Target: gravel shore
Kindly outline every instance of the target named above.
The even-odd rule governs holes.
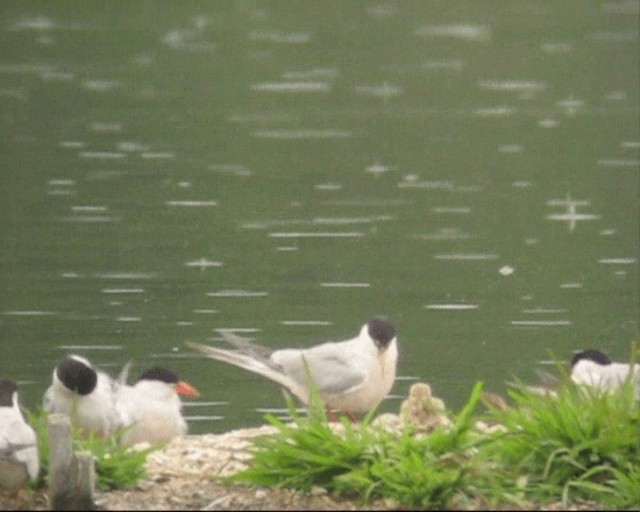
[[[317,510],[398,509],[398,503],[379,501],[364,505],[360,502],[331,495],[323,489],[314,489],[307,495],[288,489],[257,488],[239,485],[234,486],[222,485],[213,480],[218,476],[228,476],[246,468],[252,457],[248,450],[254,437],[277,432],[273,426],[266,426],[236,430],[217,435],[211,434],[186,437],[174,440],[162,449],[151,453],[147,459],[147,478],[134,489],[96,492],[95,503],[101,509],[112,510]],[[0,491],[0,510],[47,510],[49,506],[47,492],[22,489],[18,491]]]

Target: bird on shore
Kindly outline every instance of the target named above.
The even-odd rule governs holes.
[[[621,386],[624,381],[631,376],[635,381],[636,388],[640,388],[640,364],[616,363],[612,362],[610,358],[603,353],[597,350],[590,349],[578,353],[573,356],[571,363],[571,379],[578,384],[599,388],[605,390],[613,390]]]
[[[179,396],[198,397],[199,393],[192,385],[179,379],[176,374],[164,368],[157,367],[145,371],[134,385],[127,385],[123,382],[116,394],[116,407],[122,424],[125,428],[121,442],[125,445],[132,445],[143,442],[154,444],[167,442],[176,437],[184,436],[187,432],[187,424],[182,415],[182,403]]]
[[[378,405],[389,393],[395,381],[398,352],[395,326],[389,320],[374,319],[362,326],[358,335],[345,341],[327,342],[304,349],[286,349],[274,350],[248,341],[223,330],[219,330],[226,341],[235,348],[230,350],[188,342],[188,346],[210,358],[222,361],[245,369],[274,381],[286,388],[304,404],[308,405],[310,398],[310,388],[307,371],[315,383],[325,406],[328,410],[341,412],[351,417],[366,413]]]
[[[36,480],[39,470],[39,462],[37,438],[33,428],[27,424],[20,408],[17,387],[14,381],[4,378],[0,383],[0,489],[10,489],[22,486],[28,479]]]
[[[119,384],[107,374],[100,371],[96,371],[87,359],[77,355],[71,355],[58,363],[53,373],[52,383],[45,393],[43,401],[43,409],[50,413],[68,414],[72,425],[79,427],[87,433],[92,433],[103,438],[109,437],[122,425],[115,406],[115,394]]]

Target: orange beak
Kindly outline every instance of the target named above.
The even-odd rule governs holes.
[[[179,381],[175,387],[175,391],[179,394],[190,397],[199,397],[200,393],[190,384],[184,381]]]

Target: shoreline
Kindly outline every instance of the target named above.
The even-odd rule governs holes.
[[[145,465],[146,475],[134,488],[94,492],[94,502],[97,510],[376,510],[397,510],[407,507],[391,498],[379,498],[364,503],[361,498],[334,494],[321,487],[315,487],[306,493],[292,489],[220,483],[220,478],[228,477],[249,467],[253,458],[251,451],[254,438],[279,433],[279,428],[269,424],[236,429],[220,433],[192,434],[177,438],[147,455]],[[399,413],[383,413],[372,419],[371,426],[399,433],[405,423],[411,424],[417,435],[423,435],[440,426],[450,429],[453,425],[442,400],[432,395],[429,384],[417,383],[412,386],[407,398],[402,403]],[[603,506],[591,501],[575,501],[565,508],[559,495],[555,501],[514,503],[505,499],[503,503],[488,503],[473,497],[460,502],[454,497],[450,506],[455,510],[484,510],[489,507],[496,510],[600,510]],[[0,491],[0,510],[48,510],[49,506],[46,488],[37,490]],[[501,424],[476,420],[473,429],[480,435],[504,429]],[[498,408],[507,407],[502,398],[488,393],[485,397]],[[336,434],[344,428],[342,423],[328,423]],[[145,449],[150,446],[143,442],[132,449]]]
[[[253,457],[248,451],[252,445],[251,440],[259,436],[278,432],[274,425],[263,426],[232,430],[224,433],[190,435],[172,440],[169,444],[149,454],[146,461],[147,477],[133,489],[123,489],[95,492],[94,501],[98,510],[298,510],[396,510],[404,508],[402,504],[390,499],[379,499],[370,501],[365,504],[360,500],[332,494],[322,488],[315,488],[305,495],[297,490],[239,485],[225,485],[215,481],[216,477],[229,476],[247,467]],[[34,490],[21,489],[17,491],[0,491],[0,509],[11,510],[49,510],[47,489]],[[559,501],[543,505],[532,503],[517,510],[596,510],[601,508],[595,503],[578,503],[566,508]],[[479,502],[460,504],[459,510],[486,510],[487,504]],[[514,510],[513,504],[506,503],[493,509]]]

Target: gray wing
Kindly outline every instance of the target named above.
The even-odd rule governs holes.
[[[311,371],[312,376],[320,392],[324,394],[336,395],[346,393],[360,387],[367,375],[366,368],[358,354],[341,343],[328,343],[305,350],[281,350],[273,353],[271,359],[281,367],[283,372],[302,386],[307,386],[307,378],[304,361],[306,361]]]
[[[294,394],[304,401],[306,394],[305,390],[306,386],[302,386],[296,381],[285,373],[283,371],[279,364],[275,363],[271,359],[260,358],[250,355],[245,354],[238,350],[226,350],[215,347],[189,342],[185,342],[188,346],[194,350],[202,353],[207,357],[225,362],[263,376],[272,380],[286,387]]]
[[[245,355],[247,355],[263,361],[268,361],[273,351],[270,349],[261,345],[254,343],[247,339],[237,335],[228,329],[216,329],[221,335],[223,340],[233,346],[236,350]]]

